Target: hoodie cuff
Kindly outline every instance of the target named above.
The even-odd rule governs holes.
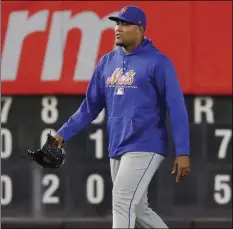
[[[72,135],[72,131],[68,130],[70,129],[68,128],[64,126],[65,127],[60,128],[57,132],[57,134],[61,136],[63,138],[64,142],[67,142]]]
[[[189,151],[181,150],[183,151],[180,150],[176,152],[176,156],[189,156],[190,154],[190,152]]]

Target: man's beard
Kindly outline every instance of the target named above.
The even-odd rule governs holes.
[[[123,47],[125,47],[125,44],[122,42],[116,42],[116,46]]]

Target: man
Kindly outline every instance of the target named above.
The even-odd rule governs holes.
[[[168,153],[168,139],[165,120],[167,112],[170,118],[176,153],[176,157],[172,173],[177,175],[175,181],[179,181],[190,172],[189,147],[189,134],[187,113],[182,92],[171,60],[154,47],[151,41],[143,36],[146,28],[146,17],[143,11],[135,6],[125,6],[116,17],[110,17],[109,19],[116,22],[116,44],[119,48],[103,56],[98,63],[89,84],[85,99],[79,108],[57,132],[56,138],[59,143],[66,142],[73,136],[81,131],[96,118],[103,108],[106,108],[109,145],[109,153],[113,188],[112,192],[113,198],[112,204],[113,210],[113,228],[134,228],[136,223],[141,228],[167,228],[167,226],[159,216],[148,206],[147,195],[148,186],[153,176]]]

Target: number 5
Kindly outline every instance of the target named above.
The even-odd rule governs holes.
[[[230,182],[230,175],[217,175],[215,176],[214,189],[214,199],[216,202],[217,203],[221,205],[229,203],[231,199],[232,191],[230,186],[228,182]]]

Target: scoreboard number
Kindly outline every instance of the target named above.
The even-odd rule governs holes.
[[[231,187],[229,183],[230,183],[231,179],[230,175],[226,174],[219,174],[215,176],[214,185],[214,199],[217,204],[222,205],[226,204],[230,202],[232,197],[232,191]]]
[[[56,131],[55,130],[50,128],[48,128],[44,129],[41,133],[40,142],[41,149],[42,147],[45,143],[47,139],[47,134],[51,132],[52,135],[55,135],[56,133]]]
[[[96,132],[89,135],[89,139],[95,141],[95,158],[100,159],[104,158],[103,157],[104,144],[103,139],[104,134],[102,129],[97,129]],[[92,124],[97,125],[102,125],[105,119],[105,109],[103,109],[99,114],[96,119],[92,121]]]
[[[218,153],[218,157],[219,159],[223,159],[226,158],[226,155],[229,143],[232,137],[232,130],[230,129],[216,129],[215,132],[215,136],[218,137],[222,137],[222,139],[219,149]]]
[[[61,201],[60,200],[59,196],[55,196],[54,194],[57,189],[59,188],[60,182],[59,177],[57,175],[53,174],[47,174],[43,177],[42,182],[43,186],[47,187],[47,188],[44,193],[42,199],[42,203],[45,204],[57,204]]]
[[[97,174],[91,174],[87,179],[86,187],[86,191],[87,199],[91,204],[99,204],[103,201],[104,197],[104,180],[101,175]]]
[[[45,122],[47,124],[52,124],[56,122],[58,118],[58,112],[57,108],[58,102],[56,97],[52,96],[45,96],[47,97],[43,97],[41,102],[42,104],[41,117],[44,123]]]
[[[13,195],[13,190],[11,178],[7,175],[1,175],[1,205],[7,205],[11,203]]]
[[[95,133],[90,134],[89,137],[90,139],[95,141],[95,156],[98,160],[99,159],[103,158],[103,131],[102,129],[98,129]]]
[[[104,122],[105,118],[105,109],[103,109],[99,114],[96,119],[92,121],[92,124],[97,124],[95,125],[99,124],[102,124]]]
[[[6,128],[2,128],[1,131],[1,159],[6,159],[10,157],[12,153],[12,144],[13,146],[12,140],[12,136],[11,132],[7,129]]]
[[[12,97],[2,97],[1,100],[2,100],[1,107],[1,123],[7,123],[8,119],[9,110],[10,110],[12,102]]]

